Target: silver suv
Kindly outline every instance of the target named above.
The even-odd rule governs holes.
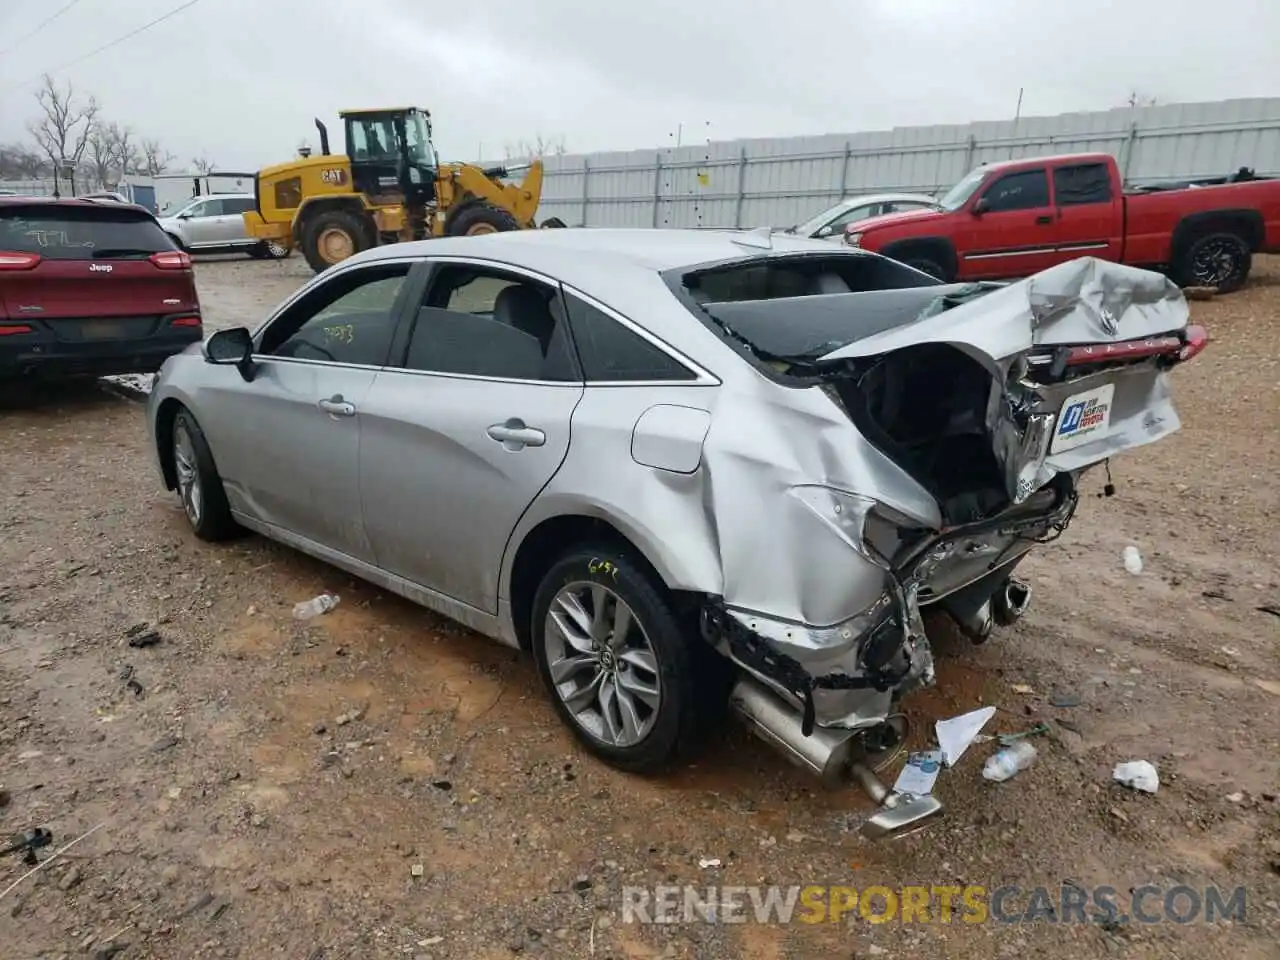
[[[250,194],[218,194],[194,198],[173,212],[160,218],[159,223],[180,248],[192,253],[224,253],[242,251],[256,258],[278,258],[287,256],[289,251],[278,244],[261,242],[248,235],[243,218],[244,213],[255,209],[255,196]]]

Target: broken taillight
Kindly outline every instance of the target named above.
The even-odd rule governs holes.
[[[1183,340],[1183,344],[1178,356],[1179,361],[1185,361],[1193,358],[1203,351],[1208,344],[1209,340],[1207,329],[1199,325],[1189,325],[1186,329]]]
[[[39,254],[24,252],[4,251],[0,250],[0,270],[27,270],[32,269],[40,263],[42,258]]]
[[[176,250],[163,251],[152,254],[149,258],[150,262],[159,269],[180,270],[190,269],[192,262],[187,252]]]
[[[1061,347],[1030,357],[1028,362],[1033,369],[1047,370],[1047,381],[1043,374],[1036,378],[1044,382],[1056,382],[1063,379],[1069,369],[1127,363],[1155,357],[1167,364],[1182,362],[1191,359],[1203,351],[1208,342],[1208,331],[1200,325],[1190,325],[1179,333],[1111,343],[1100,343]]]

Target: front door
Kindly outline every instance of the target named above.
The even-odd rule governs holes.
[[[217,198],[209,198],[188,209],[184,229],[187,246],[194,248],[216,244],[217,220],[222,208],[222,201]]]
[[[401,293],[411,265],[391,262],[341,272],[286,308],[262,330],[255,356],[256,376],[246,383],[229,367],[225,395],[208,407],[222,411],[218,422],[205,428],[234,510],[364,562],[374,560],[361,513],[360,451],[367,404],[389,350]]]
[[[960,274],[961,279],[996,279],[1028,276],[1055,264],[1056,228],[1056,212],[1051,204],[1047,174],[1043,167],[1010,172],[996,178],[971,202],[970,211],[980,200],[986,208],[979,213],[970,213],[967,221],[959,229],[961,257]]]
[[[497,611],[498,579],[506,544],[521,515],[559,468],[568,451],[571,416],[583,393],[557,285],[519,273],[456,261],[437,263],[425,296],[414,317],[403,359],[378,377],[363,408],[361,455],[362,490],[366,525],[380,567],[420,585],[492,614]]]

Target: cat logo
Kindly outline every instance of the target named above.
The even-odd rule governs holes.
[[[346,183],[347,179],[347,175],[345,169],[341,168],[326,168],[321,171],[321,178],[322,182],[332,185],[342,185]]]
[[[89,272],[100,272],[109,273],[113,271],[113,266],[109,264],[91,263],[89,267]]]

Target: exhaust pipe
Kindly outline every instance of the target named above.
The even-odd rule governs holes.
[[[732,706],[756,735],[779,750],[792,762],[816,775],[828,786],[839,785],[851,777],[879,807],[864,823],[860,831],[868,840],[902,836],[915,831],[942,813],[942,804],[932,795],[918,797],[891,791],[866,764],[852,760],[852,750],[858,738],[858,732],[817,727],[809,737],[803,736],[799,712],[753,677],[740,675],[731,693]]]
[[[755,735],[781,751],[790,761],[816,775],[828,786],[838,785],[844,781],[856,733],[852,731],[815,727],[810,737],[803,736],[799,713],[781,698],[752,677],[742,674],[731,692],[731,704]]]
[[[985,642],[992,632],[994,620],[992,601],[989,599],[969,615],[964,617],[956,616],[953,612],[953,618],[963,634],[976,645]]]
[[[1032,597],[1032,589],[1029,583],[1017,577],[1010,577],[992,599],[991,603],[995,621],[1002,626],[1009,626],[1023,616],[1028,608]]]

